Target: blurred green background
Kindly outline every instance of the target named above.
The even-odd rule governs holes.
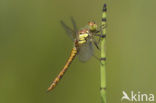
[[[52,92],[46,93],[46,91],[51,82],[57,75],[64,65],[69,55],[73,45],[72,42],[65,33],[60,24],[60,20],[64,21],[71,27],[70,17],[73,16],[77,22],[78,26],[81,27],[85,26],[90,20],[94,20],[100,25],[102,4],[106,1],[100,0],[50,0],[0,0],[0,103],[100,103],[100,95],[99,91],[100,81],[100,75],[99,62],[94,58],[85,63],[82,63],[76,58],[63,78],[63,79]],[[130,91],[145,93],[156,93],[156,83],[155,79],[156,65],[156,45],[156,12],[155,14],[156,6],[155,7],[156,1],[152,0],[107,0],[108,8],[108,19],[107,42],[107,99],[108,103],[120,103],[123,90],[130,94]],[[95,51],[98,56],[99,52]],[[124,103],[128,103],[125,100]]]

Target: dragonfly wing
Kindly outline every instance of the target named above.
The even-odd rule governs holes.
[[[75,21],[73,17],[71,17],[71,21],[74,29],[74,31],[76,35],[75,34],[76,37],[74,38],[78,38],[78,34],[76,33],[78,33],[78,29]]]
[[[61,22],[60,20],[61,24],[69,37],[74,41],[75,37],[75,35],[76,35],[74,31],[70,28],[62,21]]]
[[[93,54],[93,46],[91,41],[86,41],[88,42],[84,44],[80,47],[79,56],[79,60],[83,62],[84,62],[90,59],[90,58]]]

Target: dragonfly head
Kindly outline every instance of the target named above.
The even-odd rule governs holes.
[[[89,23],[88,21],[89,30],[92,31],[96,31],[97,29],[97,25],[94,21],[90,21]]]

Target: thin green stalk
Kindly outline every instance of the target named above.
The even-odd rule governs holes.
[[[102,33],[101,44],[101,61],[100,66],[101,78],[100,76],[101,80],[100,90],[101,98],[101,103],[106,103],[106,64],[105,66],[106,62],[106,56],[105,49],[106,37],[105,39],[106,35],[106,4],[104,4],[102,16],[102,29],[101,33],[102,31],[101,35]]]

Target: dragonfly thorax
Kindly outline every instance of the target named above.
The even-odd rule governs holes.
[[[79,32],[79,36],[78,39],[79,37],[78,42],[79,45],[83,44],[87,42],[87,38],[89,37],[89,33],[88,29],[84,29],[80,31]]]

